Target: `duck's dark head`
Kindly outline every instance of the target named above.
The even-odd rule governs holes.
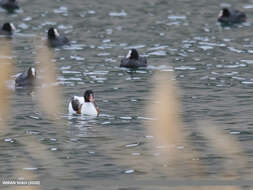
[[[139,59],[139,55],[136,49],[133,49],[129,50],[129,51],[126,57],[128,59],[133,59],[138,60]]]
[[[6,8],[13,8],[16,9],[14,8],[18,9],[19,8],[18,3],[16,0],[8,0],[4,1],[4,6],[5,4]]]
[[[223,18],[228,18],[230,16],[230,12],[228,8],[223,8],[220,12],[218,16],[218,20],[223,19],[221,18],[225,19]]]
[[[36,78],[36,72],[35,68],[31,67],[29,67],[28,71],[27,71],[29,79],[30,78]]]
[[[84,97],[85,102],[93,102],[95,100],[93,91],[91,90],[87,90],[86,92],[85,90]]]
[[[73,110],[77,112],[75,113],[81,114],[81,107],[82,107],[78,99],[76,99],[72,98],[71,103]]]
[[[6,22],[8,23],[4,23],[2,27],[2,30],[10,33],[13,33],[16,29],[14,25],[15,24],[10,23]]]
[[[52,27],[50,29],[49,27],[48,34],[48,39],[55,39],[60,36],[57,30],[58,29],[56,29]]]
[[[6,9],[9,13],[15,12],[14,11],[15,9],[19,9],[19,6],[16,0],[2,0],[1,4],[2,8]]]

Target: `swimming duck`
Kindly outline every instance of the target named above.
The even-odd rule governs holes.
[[[238,10],[231,9],[225,8],[223,8],[220,12],[218,16],[218,19],[217,20],[223,24],[230,24],[241,23],[246,21],[246,15],[245,13]]]
[[[53,47],[57,47],[65,45],[69,45],[69,41],[66,37],[62,36],[58,33],[57,29],[56,29],[52,27],[50,29],[49,27],[48,34],[48,42],[49,46]]]
[[[31,67],[29,67],[28,71],[25,72],[19,75],[15,80],[15,86],[18,87],[30,87],[34,86],[36,77],[36,72],[35,68]]]
[[[121,60],[120,67],[135,68],[142,67],[146,67],[147,65],[147,59],[144,57],[140,57],[136,49],[130,49],[126,57]]]
[[[4,23],[1,28],[0,31],[0,35],[6,35],[11,36],[16,29],[15,26],[11,23],[7,23],[9,22],[5,23]]]
[[[14,11],[15,9],[19,9],[19,6],[16,0],[0,0],[0,6],[10,12]]]
[[[93,91],[92,90],[86,90],[83,97],[75,96],[73,96],[69,104],[68,109],[69,113],[74,114],[81,114],[93,116],[98,116],[99,112],[99,110],[95,102],[94,95]]]

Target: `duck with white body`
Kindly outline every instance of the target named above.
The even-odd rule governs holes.
[[[95,102],[94,94],[92,90],[86,90],[83,97],[77,96],[73,96],[70,102],[69,103],[68,108],[68,112],[71,114],[80,114],[94,116],[98,116],[99,112],[99,110]]]

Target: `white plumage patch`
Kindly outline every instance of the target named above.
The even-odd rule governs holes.
[[[55,36],[60,36],[57,30],[58,29],[54,29]]]
[[[223,13],[223,11],[222,9],[219,13],[218,18],[222,17]]]
[[[129,51],[126,57],[128,59],[131,57],[132,51],[133,50],[129,50]]]
[[[35,68],[31,68],[32,74],[35,78],[36,73]]]
[[[16,29],[16,28],[13,23],[10,23],[11,28],[14,32]]]
[[[97,113],[98,115],[95,105],[94,107],[94,103],[89,102],[85,102],[84,99],[84,97],[75,96],[73,97],[76,101],[77,99],[81,105],[82,103],[81,114],[86,115],[97,116]],[[74,111],[72,105],[71,100],[69,103],[68,110],[70,114],[76,114],[76,111]]]

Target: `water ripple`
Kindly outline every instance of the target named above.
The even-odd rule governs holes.
[[[126,145],[124,146],[127,147],[127,148],[139,146],[139,143],[135,143]]]
[[[31,168],[23,168],[23,170],[34,171],[34,170],[38,170],[38,168],[33,168],[29,167]]]
[[[163,49],[165,49],[169,47],[166,45],[163,46],[157,45],[156,46],[148,49],[150,51],[158,50]]]
[[[203,51],[209,50],[214,48],[211,46],[199,46],[199,48],[205,50]]]
[[[123,10],[120,11],[122,12],[111,12],[110,11],[109,16],[114,17],[126,17],[127,15],[127,13]]]
[[[240,83],[249,85],[250,83],[250,85],[253,84],[253,81],[243,81]],[[253,80],[252,78],[251,80]]]
[[[57,80],[64,81],[82,81],[82,79],[81,78],[69,77],[71,78],[66,78],[62,76],[59,76],[58,75]]]
[[[54,9],[53,13],[54,12],[56,14],[63,14],[64,16],[68,16],[68,8],[64,6],[59,7],[58,9]]]
[[[83,50],[84,47],[86,47],[86,45],[80,44],[71,44],[70,46],[66,45],[67,46],[63,46],[63,49],[68,50]]]
[[[253,60],[239,60],[242,62],[249,64],[253,64]]]
[[[83,61],[85,60],[85,58],[78,56],[70,56],[70,57],[72,60]]]
[[[62,73],[65,74],[80,74],[82,72],[78,71],[73,71],[63,70]]]
[[[125,117],[120,117],[120,119],[127,120],[131,120],[133,118],[129,116],[123,116]]]
[[[243,53],[244,51],[237,49],[233,47],[228,47],[229,50],[233,52],[239,53]]]
[[[174,71],[173,67],[171,66],[164,65],[154,66],[152,65],[148,65],[148,69],[156,70],[165,71]]]
[[[158,56],[166,56],[167,54],[167,52],[165,51],[157,51],[153,52],[147,54],[149,55]]]
[[[129,170],[124,171],[125,174],[131,174],[135,172],[136,171],[131,169]]]
[[[100,57],[112,55],[110,53],[104,52],[105,53],[100,53],[96,55]]]
[[[253,5],[251,4],[247,4],[249,5],[244,5],[243,8],[246,9],[252,9],[253,7]]]
[[[174,67],[175,70],[196,70],[196,68],[195,67],[187,66],[181,66],[179,67]]]
[[[179,14],[178,16],[174,15],[170,15],[169,17],[168,15],[168,19],[173,20],[185,20],[186,18],[186,16],[182,15],[180,16]]]
[[[234,63],[236,64],[224,65],[224,68],[233,68],[246,67],[246,64],[244,64]]]
[[[224,47],[227,45],[225,44],[216,43],[204,42],[199,42],[200,45],[215,46],[216,47]]]
[[[110,71],[98,70],[97,71],[89,72],[82,73],[85,75],[107,75],[109,72]]]
[[[133,46],[129,46],[123,49],[138,49],[146,47],[145,45],[135,45]]]

